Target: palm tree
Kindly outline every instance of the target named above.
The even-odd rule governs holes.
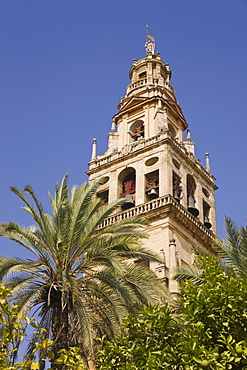
[[[152,271],[136,261],[160,262],[160,258],[142,246],[141,239],[146,238],[147,222],[142,218],[128,218],[105,228],[99,228],[103,220],[125,202],[121,199],[105,206],[96,194],[100,181],[73,187],[70,196],[67,175],[65,175],[60,186],[56,184],[54,197],[49,194],[52,211],[52,216],[45,213],[32,188],[26,185],[23,192],[15,188],[9,189],[25,202],[24,210],[30,214],[35,222],[36,226],[24,227],[12,222],[0,224],[0,235],[11,239],[33,253],[34,259],[25,260],[18,258],[0,258],[0,281],[6,281],[12,292],[20,311],[24,313],[35,308],[40,316],[40,324],[45,330],[46,335],[53,340],[53,350],[55,354],[62,348],[66,349],[70,346],[79,346],[84,356],[90,361],[93,357],[96,336],[105,335],[109,338],[119,332],[122,319],[128,313],[144,305],[157,303],[161,297],[168,296],[165,288]],[[31,197],[32,201],[27,198],[25,192]],[[29,354],[33,348],[30,343]]]

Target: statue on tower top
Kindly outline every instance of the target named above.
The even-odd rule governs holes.
[[[146,41],[145,46],[147,55],[148,54],[154,54],[155,46],[155,38],[152,36],[148,34],[148,25],[146,25]]]

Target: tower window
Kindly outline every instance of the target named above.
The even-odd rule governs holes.
[[[134,261],[136,265],[140,266],[144,266],[145,267],[150,268],[150,264],[149,261],[146,261],[136,260]]]
[[[143,79],[146,78],[147,74],[146,72],[143,72],[139,74],[139,79]]]
[[[145,131],[144,122],[141,120],[137,120],[131,125],[129,133],[130,133],[131,138],[131,142],[133,142],[141,139],[145,137]]]
[[[210,197],[210,194],[208,190],[204,188],[202,190],[204,195],[208,198]]]
[[[203,201],[203,218],[204,224],[209,230],[212,226],[212,224],[210,222],[210,207],[207,203]]]
[[[173,173],[173,195],[174,199],[178,201],[179,202],[180,202],[182,190],[181,181],[180,177],[174,172]]]
[[[122,206],[122,210],[124,210],[135,206],[136,184],[136,177],[134,168],[127,168],[127,169],[121,172],[119,176],[119,193],[120,197],[125,197],[126,201],[126,203]]]
[[[145,175],[145,186],[146,200],[148,201],[156,198],[159,197],[159,171],[157,170],[155,171],[154,171]]]
[[[199,211],[195,206],[196,201],[195,198],[195,194],[196,184],[194,179],[191,175],[187,175],[187,201],[188,211],[193,215],[196,217],[199,215]]]
[[[177,132],[175,128],[172,124],[168,123],[168,127],[172,137],[175,138],[176,138]]]
[[[102,199],[103,203],[103,205],[108,204],[109,200],[109,190],[104,190],[106,191],[102,191],[98,193],[97,192],[97,197]]]

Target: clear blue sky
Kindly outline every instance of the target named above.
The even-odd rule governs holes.
[[[60,181],[65,172],[69,172],[71,185],[80,184],[88,179],[85,173],[91,154],[91,144],[94,137],[98,138],[98,153],[105,152],[112,117],[129,81],[128,72],[134,58],[139,59],[145,55],[145,25],[149,23],[149,31],[156,39],[156,47],[165,62],[170,64],[173,74],[171,82],[177,93],[177,98],[189,125],[192,139],[196,144],[196,155],[204,162],[204,152],[210,152],[212,174],[216,177],[219,188],[216,193],[218,228],[219,237],[223,235],[223,216],[228,215],[240,225],[245,225],[247,204],[246,147],[247,128],[246,111],[247,85],[247,0],[93,0],[89,1],[77,0],[0,0],[1,78],[0,82],[1,120],[1,141],[0,221],[15,221],[28,226],[32,221],[21,208],[22,202],[8,190],[9,186],[23,187],[27,184],[32,185],[41,201],[48,207],[48,190],[53,193],[55,181]],[[0,243],[0,254],[26,256],[21,249],[1,238]]]

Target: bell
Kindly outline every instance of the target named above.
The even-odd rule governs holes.
[[[213,226],[212,225],[209,220],[208,216],[204,216],[204,226],[209,229]]]
[[[195,201],[193,196],[189,195],[188,198],[188,207],[190,208],[194,208],[195,206]]]
[[[188,210],[193,216],[197,217],[199,215],[199,211],[196,207],[195,209],[195,202],[194,198],[190,195],[188,197]]]
[[[193,207],[188,207],[188,211],[194,216],[197,217],[199,214],[199,210],[197,208]]]
[[[180,203],[180,195],[178,191],[176,190],[173,191],[173,196],[175,200],[179,203]]]
[[[204,222],[204,226],[208,229],[210,229],[212,226],[213,225],[209,222]]]
[[[150,192],[149,191],[148,196],[152,199],[154,199],[158,197],[159,196],[157,190],[154,188],[152,188]]]
[[[125,195],[125,204],[123,204],[122,209],[123,210],[125,210],[131,208],[135,206],[135,204],[133,200],[132,195],[128,193],[128,194]]]

